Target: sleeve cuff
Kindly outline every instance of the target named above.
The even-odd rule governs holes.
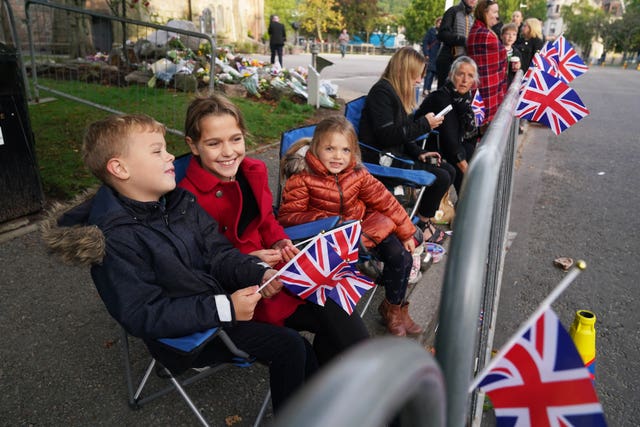
[[[233,322],[233,317],[232,313],[231,304],[229,300],[226,295],[220,294],[222,295],[215,295],[215,301],[218,315],[220,322]]]

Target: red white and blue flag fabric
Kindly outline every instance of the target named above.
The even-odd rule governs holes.
[[[478,90],[476,90],[471,106],[474,114],[476,126],[480,126],[484,122],[485,118],[486,110],[484,102]]]
[[[571,45],[570,42],[561,35],[552,43],[552,47],[548,49],[545,56],[549,59],[555,62],[558,75],[565,83],[569,83],[577,77],[585,73],[589,69]]]
[[[515,113],[517,117],[541,123],[549,127],[557,135],[589,114],[589,112],[576,92],[559,79],[550,75],[532,66],[528,71],[525,85],[521,92],[517,108]]]
[[[357,270],[356,265],[358,258],[358,247],[361,231],[360,222],[354,222],[347,225],[317,236],[292,260],[280,270],[279,277],[281,281],[289,290],[302,298],[323,306],[328,298],[332,299],[348,313],[352,313],[355,306],[363,294],[374,286],[372,281]]]
[[[555,77],[559,77],[555,61],[549,59],[541,54],[540,52],[536,52],[532,60],[532,65],[549,74]]]
[[[494,405],[498,427],[552,426],[556,427],[583,426],[606,426],[606,421],[589,373],[568,333],[563,327],[553,310],[547,308],[510,347],[500,351],[492,362],[488,371],[479,381],[478,387],[488,395]]]

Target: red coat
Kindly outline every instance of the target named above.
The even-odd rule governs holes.
[[[378,243],[392,232],[395,232],[400,240],[405,241],[414,235],[415,228],[404,208],[385,187],[362,166],[357,167],[353,161],[344,171],[336,175],[331,174],[321,162],[309,150],[305,157],[307,170],[296,173],[287,179],[283,195],[283,199],[279,209],[278,218],[283,225],[293,225],[307,222],[330,216],[340,216],[342,220],[362,220],[363,237],[369,236],[374,243]]]
[[[507,90],[507,52],[505,47],[500,41],[495,33],[489,29],[480,20],[475,20],[467,39],[467,54],[477,63],[480,83],[478,88],[484,102],[486,110],[486,123],[490,122],[495,115],[500,104],[503,100]]]
[[[269,188],[267,168],[262,161],[246,157],[240,165],[240,171],[246,178],[258,203],[259,215],[246,228],[241,238],[237,234],[238,222],[240,217],[242,201],[242,193],[237,181],[222,181],[212,174],[202,168],[194,156],[190,161],[185,177],[178,185],[193,193],[196,197],[199,204],[218,222],[220,230],[237,249],[246,254],[258,250],[269,248],[278,241],[288,238],[283,228],[274,217],[272,195]],[[284,322],[304,301],[284,289],[279,293],[270,299],[262,299],[255,309],[254,320],[282,326]]]

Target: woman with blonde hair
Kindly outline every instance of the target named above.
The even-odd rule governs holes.
[[[541,22],[535,18],[528,18],[523,22],[521,32],[522,42],[515,47],[521,52],[521,65],[523,72],[527,71],[530,65],[532,59],[536,52],[543,48],[544,43],[542,35],[542,29]]]
[[[455,169],[450,165],[442,162],[439,152],[425,150],[415,142],[416,138],[438,127],[443,121],[443,117],[436,117],[434,112],[430,111],[425,114],[415,115],[414,110],[417,106],[415,87],[422,83],[426,71],[424,55],[410,47],[405,47],[398,50],[391,58],[381,77],[373,86],[368,93],[361,117],[359,138],[361,142],[399,157],[410,158],[416,162],[415,167],[428,171],[436,177],[434,184],[426,189],[418,209],[418,214],[422,223],[418,224],[424,231],[425,239],[438,243],[444,239],[445,234],[433,226],[429,219],[434,216],[443,196],[448,190],[455,176]],[[364,148],[362,154],[364,162],[379,163],[381,159],[378,152]],[[390,187],[399,183],[385,180],[384,184]],[[398,162],[391,165],[402,167]]]

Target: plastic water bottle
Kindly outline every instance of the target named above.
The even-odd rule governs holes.
[[[591,380],[595,381],[596,337],[595,325],[596,317],[593,312],[586,310],[578,310],[571,326],[569,332],[580,355],[591,376]]]

